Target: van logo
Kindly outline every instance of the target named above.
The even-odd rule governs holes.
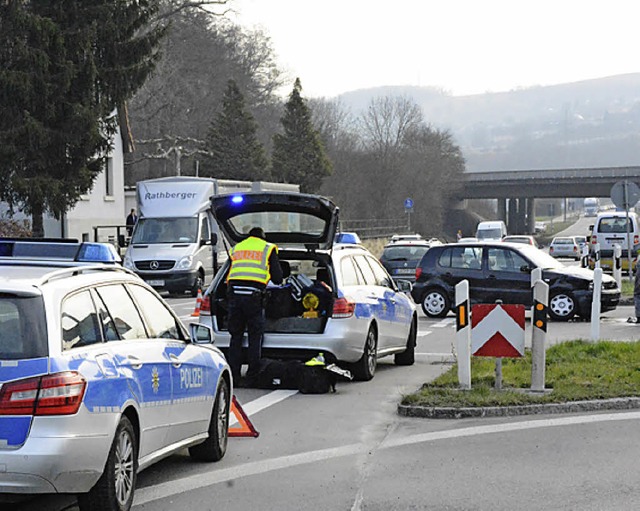
[[[157,270],[159,267],[160,266],[158,261],[156,260],[152,261],[151,260],[150,267],[153,270]]]

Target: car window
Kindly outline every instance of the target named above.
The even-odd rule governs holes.
[[[175,339],[184,340],[184,336],[176,323],[176,319],[162,302],[152,293],[148,290],[138,285],[127,285],[139,307],[146,321],[152,337]]]
[[[488,248],[488,252],[489,268],[494,271],[521,272],[522,266],[530,264],[525,259],[514,251],[495,248]]]
[[[205,241],[210,240],[211,236],[210,231],[208,218],[204,217],[206,218],[203,218],[200,235],[200,241],[204,240]]]
[[[388,274],[376,259],[370,256],[366,256],[366,260],[370,265],[373,272],[375,276],[377,285],[387,287],[393,287],[392,281]]]
[[[64,300],[61,307],[61,318],[63,349],[65,350],[77,347],[89,345],[102,342],[102,337],[97,313],[89,291],[87,290],[71,295]]]
[[[350,286],[359,285],[359,281],[355,266],[351,258],[352,257],[344,257],[341,261],[341,272],[343,284],[345,286]]]
[[[0,359],[10,360],[25,359],[44,357],[48,355],[46,320],[43,301],[41,296],[22,297],[4,293],[0,293]]]
[[[382,255],[382,259],[389,261],[419,261],[429,248],[428,246],[413,245],[415,246],[392,246],[384,248]]]
[[[456,247],[458,246],[445,249],[438,260],[438,264],[442,267],[464,269],[481,269],[482,252],[480,247]]]
[[[129,295],[126,291],[123,285],[108,285],[97,288],[97,292],[102,299],[113,321],[120,338],[127,340],[148,337],[143,322],[134,303]]]
[[[360,270],[363,277],[366,285],[377,285],[377,280],[375,275],[373,271],[367,262],[364,255],[355,255],[354,259],[357,266]]]
[[[103,302],[101,297],[93,289],[92,293],[98,312],[102,329],[103,338],[107,341],[119,340],[120,338],[115,326],[114,321]]]

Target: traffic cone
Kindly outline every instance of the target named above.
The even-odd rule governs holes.
[[[194,312],[191,315],[191,317],[199,317],[201,309],[203,298],[201,289],[198,290],[198,291],[195,308]]]

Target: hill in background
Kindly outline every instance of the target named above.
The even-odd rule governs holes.
[[[356,113],[366,108],[373,97],[401,96],[413,99],[423,110],[426,120],[436,128],[450,130],[465,155],[468,171],[487,171],[618,166],[640,166],[640,73],[635,73],[551,86],[539,86],[497,93],[489,93],[465,96],[452,96],[434,88],[391,86],[352,91],[338,97]]]

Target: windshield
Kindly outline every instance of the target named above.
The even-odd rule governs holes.
[[[234,230],[240,233],[246,234],[254,227],[261,227],[268,235],[277,235],[277,233],[286,233],[290,236],[298,233],[303,235],[299,238],[304,239],[309,235],[314,236],[322,236],[327,226],[326,221],[310,214],[291,212],[269,211],[263,211],[236,215],[228,220]],[[280,244],[290,245],[293,243],[278,243]]]
[[[150,244],[173,243],[194,243],[197,238],[198,221],[197,217],[173,218],[143,218],[138,221],[132,239],[132,244]]]
[[[48,355],[48,347],[45,314],[43,301],[41,296],[34,296],[24,297],[0,293],[0,360],[14,360],[44,357]]]
[[[387,261],[402,260],[409,260],[414,261],[420,260],[430,247],[427,246],[396,246],[385,248],[381,258]]]
[[[525,256],[537,267],[544,269],[565,268],[564,264],[548,254],[535,247],[528,245],[523,245],[519,251]]]
[[[502,231],[498,228],[493,229],[484,229],[478,230],[476,236],[479,240],[494,239],[498,239],[498,240],[502,238]]]

